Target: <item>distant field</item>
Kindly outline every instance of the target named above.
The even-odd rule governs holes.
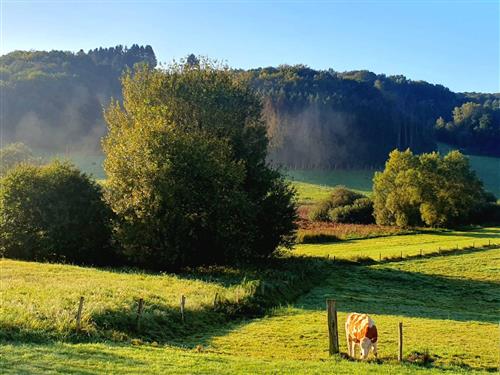
[[[332,186],[343,185],[364,194],[371,195],[374,170],[340,170],[324,171],[290,170],[286,172],[297,188],[299,195],[299,199],[305,204],[326,197]],[[473,168],[484,183],[486,188],[500,198],[500,158],[470,155],[469,156],[470,161]],[[85,172],[91,174],[97,179],[101,180],[106,178],[103,168],[104,156],[96,153],[74,152],[62,153],[54,155],[38,152],[38,155],[47,158],[57,157],[69,159]],[[451,149],[449,146],[440,143],[439,148],[440,153],[445,153]]]
[[[384,258],[397,257],[403,254],[403,257],[410,256],[419,255],[421,250],[424,255],[431,252],[437,252],[440,248],[443,250],[468,247],[473,245],[477,247],[491,243],[500,244],[500,228],[496,227],[485,228],[469,231],[438,231],[415,235],[404,235],[358,240],[349,240],[335,243],[317,244],[300,244],[295,246],[293,253],[297,255],[303,255],[319,257],[324,257],[328,255],[331,258],[344,259],[371,258],[377,261],[380,256]]]
[[[343,185],[360,192],[364,194],[370,194],[372,189],[372,180],[374,172],[373,170],[338,170],[326,171],[288,170],[287,174],[293,182],[305,183],[315,185],[319,185],[324,189],[327,187],[332,187],[338,185]],[[305,185],[304,188],[304,192],[307,193],[314,194],[314,192],[310,190],[313,187]]]

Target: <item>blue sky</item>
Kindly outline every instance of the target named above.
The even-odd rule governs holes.
[[[100,46],[129,45],[135,43],[152,45],[160,62],[167,62],[193,53],[223,60],[233,67],[242,68],[301,63],[317,69],[333,68],[338,71],[366,69],[379,73],[403,74],[412,79],[440,83],[455,91],[500,92],[499,26],[500,1],[428,1],[221,1],[12,1],[0,0],[2,13],[0,48],[2,54],[16,49],[39,50],[59,49],[76,51],[82,48],[86,50]]]

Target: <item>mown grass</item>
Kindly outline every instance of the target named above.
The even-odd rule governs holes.
[[[472,247],[479,247],[493,243],[500,244],[500,227],[490,227],[488,228],[480,228],[464,231],[437,230],[426,233],[410,235],[385,237],[357,240],[350,240],[332,243],[312,244],[297,244],[293,250],[293,254],[320,257],[324,257],[329,256],[330,258],[354,260],[361,258],[368,258],[377,261],[382,259],[413,256],[420,255],[421,249],[423,255],[442,251]]]
[[[130,374],[315,374],[323,373],[349,374],[432,374],[471,373],[458,367],[453,372],[436,369],[428,369],[406,364],[387,363],[383,364],[351,362],[332,357],[321,361],[307,361],[282,358],[271,360],[242,355],[226,355],[207,350],[200,352],[172,347],[132,346],[97,344],[71,344],[58,343],[47,345],[4,345],[0,347],[0,369],[3,374],[100,374],[107,373]],[[265,345],[270,352],[271,347]]]
[[[500,309],[500,282],[498,276],[500,249],[493,249],[480,252],[369,266],[358,266],[346,263],[337,265],[323,283],[302,297],[292,306],[275,310],[274,314],[245,325],[238,326],[230,333],[213,338],[212,343],[215,350],[228,354],[243,354],[270,361],[280,359],[315,361],[327,360],[328,354],[325,303],[326,298],[337,299],[339,321],[342,326],[348,311],[368,312],[375,320],[379,331],[379,352],[382,363],[391,363],[396,359],[398,340],[397,323],[404,322],[404,354],[406,359],[413,352],[428,352],[435,360],[433,367],[456,371],[472,369],[494,371],[498,364],[498,347],[490,341],[492,332],[497,332]],[[347,352],[342,329],[340,335],[341,351]],[[431,270],[425,274],[418,270]],[[446,275],[449,267],[452,276]],[[463,271],[456,277],[459,268]]]

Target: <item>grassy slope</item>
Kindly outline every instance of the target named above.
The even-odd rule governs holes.
[[[310,288],[317,278],[318,261],[305,263],[298,259],[276,260],[274,270],[217,268],[203,269],[180,275],[164,275],[105,270],[64,265],[6,260],[0,260],[0,339],[19,342],[41,342],[49,340],[110,340],[118,342],[138,338],[188,345],[199,342],[203,334],[223,325],[243,312],[254,314],[267,305],[286,301],[299,295]],[[82,319],[82,335],[75,335],[75,316],[80,295],[85,297],[84,311]],[[145,305],[140,331],[136,330],[136,313],[139,298],[143,298]],[[178,302],[182,294],[186,296],[186,319],[190,325],[182,326]],[[269,298],[265,300],[259,293],[264,282]],[[214,300],[217,293],[219,302],[214,307]]]
[[[440,247],[442,250],[453,249],[457,247],[464,248],[473,245],[477,247],[490,243],[500,244],[500,228],[496,227],[484,228],[471,231],[438,231],[415,235],[408,235],[377,238],[361,240],[350,240],[337,243],[325,244],[305,244],[295,245],[294,254],[302,255],[323,257],[329,255],[332,259],[334,255],[337,259],[352,259],[364,257],[369,257],[377,261],[381,255],[382,258],[399,257],[403,252],[403,257],[420,254],[420,248],[424,254],[438,251]]]
[[[404,321],[405,339],[405,353],[428,350],[436,359],[436,365],[443,368],[482,369],[494,370],[497,366],[498,356],[497,346],[491,344],[491,335],[498,330],[497,318],[500,311],[500,281],[498,277],[500,266],[500,249],[481,252],[371,266],[367,267],[339,264],[324,283],[299,299],[293,306],[276,310],[273,315],[236,328],[229,334],[222,335],[213,339],[213,345],[219,352],[244,354],[270,360],[279,359],[324,360],[328,359],[325,305],[325,298],[335,298],[338,302],[340,323],[344,321],[347,311],[360,311],[370,313],[377,323],[380,338],[379,351],[383,361],[394,361],[397,351],[397,324]],[[340,332],[341,350],[347,351],[342,332]],[[448,268],[453,277],[446,276]],[[383,369],[374,366],[371,371]],[[462,270],[457,278],[457,270]]]

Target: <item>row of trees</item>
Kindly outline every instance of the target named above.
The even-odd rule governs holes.
[[[104,192],[85,175],[68,165],[57,163],[41,167],[21,164],[9,171],[1,181],[0,208],[0,249],[3,255],[26,259],[49,260],[56,259],[79,263],[108,264],[114,262],[131,264],[154,269],[177,269],[184,266],[211,263],[227,263],[272,255],[279,246],[291,246],[294,238],[296,212],[294,193],[280,173],[266,164],[267,139],[265,126],[261,119],[261,102],[246,82],[227,68],[208,61],[193,64],[176,64],[163,71],[154,70],[143,64],[123,77],[123,105],[115,100],[104,113],[110,131],[102,144],[106,155],[105,166],[108,178]]]

